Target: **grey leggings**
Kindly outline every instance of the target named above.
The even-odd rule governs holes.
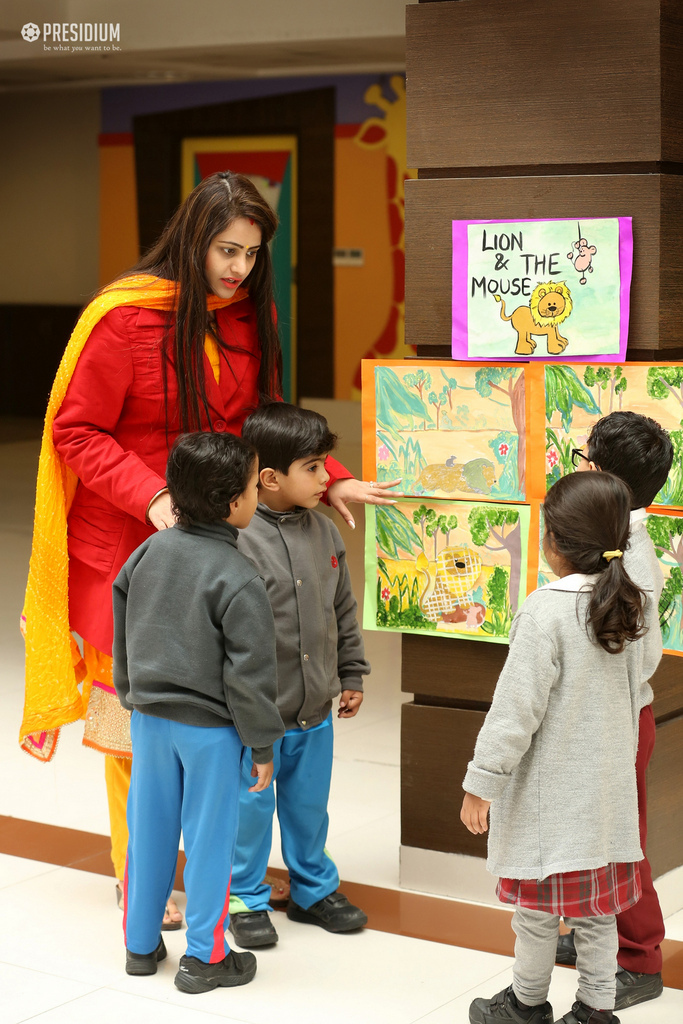
[[[513,989],[516,997],[530,1007],[544,1003],[547,999],[555,959],[560,917],[545,912],[517,907],[513,916],[512,926],[516,936],[513,976]],[[566,926],[575,930],[574,938],[576,947],[579,984],[576,997],[589,1007],[599,1009],[614,1009],[615,997],[618,941],[615,915],[594,917],[564,918]]]

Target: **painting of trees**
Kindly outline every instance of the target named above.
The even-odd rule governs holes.
[[[683,365],[673,366],[649,367],[646,387],[648,396],[658,400],[666,398],[671,394],[683,410]]]
[[[513,616],[510,600],[509,587],[509,574],[503,566],[496,566],[487,583],[486,588],[487,603],[491,618],[483,623],[482,627],[485,631],[497,636],[508,636],[511,627]]]
[[[609,407],[605,414],[611,413],[614,409],[614,398],[618,396],[618,407],[621,411],[623,395],[627,388],[628,384],[627,380],[623,373],[623,368],[617,365],[613,367],[607,366],[596,367],[592,364],[586,367],[583,378],[587,388],[595,388],[598,407],[601,415],[603,411],[601,407],[601,393],[610,388]]]
[[[446,403],[448,401],[445,386],[440,393],[430,392],[428,398],[429,404],[434,406],[436,410],[436,429],[440,430],[440,413],[442,408]]]
[[[523,495],[525,487],[526,453],[525,385],[524,372],[517,367],[500,367],[493,366],[477,370],[475,377],[475,388],[479,395],[488,398],[494,393],[501,394],[510,402],[513,421],[518,437],[517,468],[517,477],[519,490]]]
[[[510,557],[510,604],[513,616],[518,609],[522,559],[522,548],[519,510],[511,506],[507,508],[498,508],[481,505],[470,510],[468,522],[474,544],[491,551],[507,550]],[[494,540],[495,544],[487,543]]]
[[[438,556],[438,536],[440,534],[446,537],[446,547],[450,543],[450,532],[457,527],[457,517],[453,515],[446,516],[445,514],[437,515],[433,509],[430,509],[431,514],[428,518],[425,532],[428,537],[433,538],[434,544],[434,561]]]
[[[453,392],[458,386],[457,380],[445,373],[442,368],[441,374],[445,382],[445,384],[442,390],[446,396],[448,401],[449,408],[451,411],[453,407],[452,396]],[[465,389],[469,391],[469,388]]]
[[[418,393],[421,402],[426,406],[426,404],[423,392],[431,388],[432,382],[430,373],[420,368],[414,373],[407,374],[403,377],[405,382],[410,388],[414,388]],[[426,415],[423,419],[423,429],[426,430]]]

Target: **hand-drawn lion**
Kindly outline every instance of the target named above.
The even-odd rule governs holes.
[[[522,355],[532,355],[537,345],[531,335],[545,336],[547,340],[547,350],[549,354],[561,354],[570,342],[558,333],[557,326],[565,321],[571,313],[573,306],[569,289],[564,282],[548,282],[538,284],[532,293],[529,305],[517,307],[508,317],[505,313],[505,303],[498,294],[494,296],[495,300],[501,303],[501,319],[511,322],[518,336],[515,354]]]

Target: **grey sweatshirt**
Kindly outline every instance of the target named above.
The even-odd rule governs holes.
[[[487,868],[496,876],[540,879],[555,873],[596,868],[611,862],[641,861],[635,771],[640,710],[653,698],[649,681],[661,657],[662,645],[658,622],[653,625],[659,593],[650,576],[645,613],[648,633],[619,654],[609,654],[590,640],[584,625],[587,598],[585,591],[594,578],[574,574],[539,589],[527,598],[512,624],[508,656],[463,783],[464,790],[491,802]],[[645,590],[647,545],[638,541],[631,550],[628,570]]]
[[[363,641],[356,618],[357,607],[347,567],[344,544],[337,528],[327,517],[313,510],[297,509],[291,512],[276,512],[261,503],[248,527],[239,534],[238,549],[252,561],[265,581],[274,614],[277,650],[278,707],[286,729],[299,727],[306,730],[319,725],[329,715],[333,699],[343,689],[363,690],[362,677],[371,670],[364,656]]]
[[[174,527],[154,534],[129,557],[113,585],[114,631],[114,685],[124,708],[205,728],[234,725],[244,745],[252,748],[252,758],[257,764],[271,761],[274,741],[283,735],[284,728],[276,706],[274,620],[263,582],[251,564],[237,550],[237,529],[222,521]]]

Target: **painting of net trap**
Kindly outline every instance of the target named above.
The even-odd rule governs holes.
[[[529,523],[529,506],[456,501],[408,501],[387,507],[368,507],[366,547],[366,582],[364,627],[463,637],[501,643],[507,642],[512,619],[525,593]]]

